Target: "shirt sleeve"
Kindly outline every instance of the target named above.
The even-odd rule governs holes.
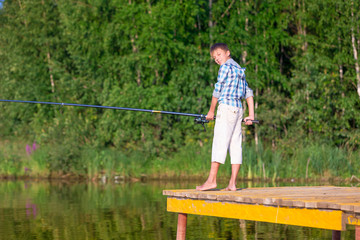
[[[227,76],[229,68],[230,67],[225,64],[221,65],[218,73],[217,82],[215,85],[215,88],[213,92],[213,97],[218,98],[220,98],[222,90],[224,86]]]
[[[250,98],[248,97],[253,97],[253,91],[248,85],[246,81],[245,83],[245,99]]]

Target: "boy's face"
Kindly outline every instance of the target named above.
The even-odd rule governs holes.
[[[228,50],[226,51],[220,48],[218,48],[211,52],[211,56],[215,61],[217,64],[221,65],[225,63],[229,58],[230,60],[230,51]]]

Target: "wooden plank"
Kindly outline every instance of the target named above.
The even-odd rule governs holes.
[[[293,225],[334,230],[343,231],[346,229],[345,220],[345,216],[342,211],[326,211],[315,209],[306,209],[257,205],[253,204],[241,204],[229,202],[212,201],[188,199],[183,199],[168,197],[167,200],[167,210],[173,212],[221,217],[267,222]]]
[[[360,193],[360,189],[355,187],[340,187],[327,186],[323,187],[286,187],[264,188],[250,188],[238,190],[233,192],[220,190],[212,191],[196,191],[195,189],[185,190],[163,190],[164,195],[196,199],[214,200],[252,204],[257,204],[269,206],[295,207],[313,209],[323,209],[340,210],[358,213],[360,213]]]

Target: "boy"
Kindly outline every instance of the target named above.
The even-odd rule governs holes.
[[[195,188],[202,191],[212,189],[217,187],[216,178],[220,163],[224,165],[228,149],[231,157],[232,171],[231,177],[228,185],[224,190],[231,191],[236,191],[236,178],[242,162],[242,143],[241,124],[243,116],[243,111],[241,101],[242,97],[246,99],[249,111],[249,116],[244,119],[246,125],[252,125],[252,120],[254,120],[254,113],[253,92],[248,86],[245,78],[244,69],[239,66],[230,56],[230,52],[227,45],[223,43],[216,43],[211,47],[210,52],[211,56],[220,67],[218,74],[217,82],[214,89],[210,109],[206,117],[207,120],[213,120],[216,106],[219,102],[215,124],[212,151],[212,159],[210,172],[208,178],[204,184]]]

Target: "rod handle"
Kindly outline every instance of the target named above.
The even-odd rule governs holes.
[[[258,120],[249,120],[247,121],[252,121],[253,124],[260,124],[260,121]],[[245,122],[244,118],[242,121],[243,122]]]
[[[258,120],[249,120],[252,121],[253,124],[260,124],[260,121]],[[216,119],[215,115],[214,117],[214,121]],[[245,122],[244,118],[242,121],[243,122]],[[205,117],[206,119],[206,116]]]

